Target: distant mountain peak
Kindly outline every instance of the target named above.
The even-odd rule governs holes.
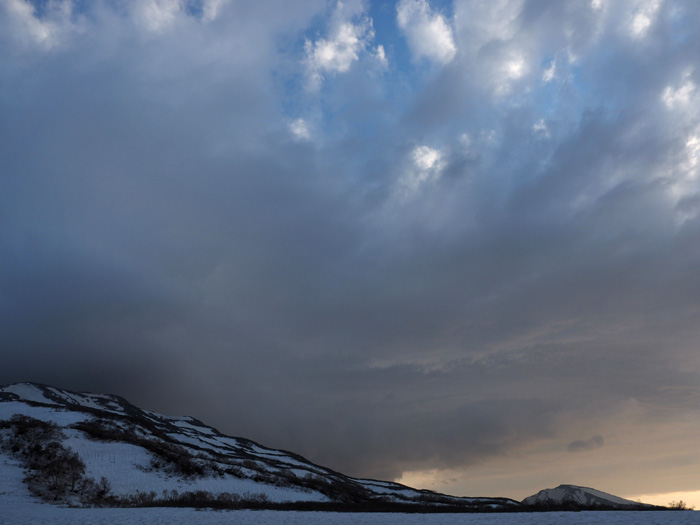
[[[549,488],[540,491],[536,494],[526,498],[521,502],[525,505],[554,506],[561,506],[572,505],[586,507],[593,507],[616,508],[620,509],[627,508],[634,508],[646,505],[591,488],[570,484],[562,484],[554,488]]]

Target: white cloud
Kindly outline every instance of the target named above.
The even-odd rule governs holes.
[[[459,138],[459,142],[462,147],[465,151],[470,151],[473,146],[473,140],[469,134],[467,133],[462,133]]]
[[[75,0],[50,0],[43,3],[40,14],[30,0],[0,0],[0,9],[8,15],[12,32],[22,40],[30,42],[45,49],[49,49],[66,43],[71,34],[88,29],[89,22],[74,5],[79,3]],[[149,32],[160,33],[173,25],[179,18],[191,16],[187,11],[188,0],[140,0],[126,3],[123,9],[116,10],[121,14],[125,14],[129,21]],[[216,19],[224,5],[231,0],[201,0],[201,21],[208,22]]]
[[[381,66],[386,67],[388,64],[388,60],[387,60],[384,47],[382,45],[378,45],[375,50],[374,54],[373,54],[376,59],[377,59]]]
[[[700,94],[696,83],[692,80],[693,68],[689,67],[683,73],[680,81],[676,85],[670,84],[666,86],[661,95],[661,100],[669,111],[673,124],[682,134],[676,137],[678,145],[678,155],[670,165],[666,175],[669,182],[667,189],[670,198],[680,204],[684,198],[700,195],[700,127],[696,125],[700,114]],[[697,209],[680,206],[676,212],[681,222],[699,213]]]
[[[543,82],[547,83],[553,80],[556,76],[556,60],[552,60],[552,61],[549,67],[543,72],[543,76],[542,78]]]
[[[522,25],[523,0],[482,0],[474,2],[456,2],[454,23],[456,24],[462,63],[470,69],[470,77],[485,90],[486,94],[502,101],[502,97],[513,93],[514,84],[527,76],[534,69],[537,76],[546,82],[552,80],[557,72],[554,58],[561,53],[560,49],[539,49]],[[549,64],[543,66],[542,61],[543,55],[548,57]],[[543,70],[549,66],[548,72]]]
[[[662,99],[663,101],[669,109],[673,109],[685,106],[689,104],[692,96],[696,93],[696,84],[690,79],[693,70],[689,69],[684,72],[681,85],[675,89],[670,85],[666,87],[662,95]]]
[[[289,124],[289,129],[292,134],[297,140],[306,141],[311,140],[311,133],[309,125],[303,118],[298,118]]]
[[[538,135],[546,138],[550,138],[550,133],[548,128],[544,120],[545,119],[541,119],[534,124],[533,125],[532,130],[535,135]]]
[[[696,134],[689,137],[686,143],[685,147],[687,158],[686,165],[688,170],[693,170],[698,167],[698,164],[700,160],[700,135]]]
[[[517,33],[520,25],[518,21],[523,8],[523,0],[490,0],[475,2],[455,2],[455,22],[458,32],[461,36],[460,41],[460,49],[467,48],[473,53],[478,53],[484,46],[493,41],[504,42],[512,40]]]
[[[425,184],[431,181],[435,181],[439,179],[445,166],[443,153],[438,149],[423,145],[415,147],[411,152],[410,157],[410,165],[399,181],[401,197],[407,197],[414,194]]]
[[[183,5],[181,0],[143,0],[133,4],[133,14],[139,23],[146,27],[149,31],[159,32],[164,30],[174,22],[177,16],[183,9]]]
[[[523,77],[528,72],[528,65],[526,59],[521,55],[517,54],[509,57],[503,61],[495,72],[494,76],[496,95],[501,96],[506,95],[510,93],[513,82]]]
[[[452,29],[442,14],[433,12],[426,0],[401,0],[397,6],[397,18],[398,24],[406,36],[415,59],[425,58],[445,64],[450,62],[454,57],[457,50],[454,40]]]
[[[412,157],[416,167],[423,172],[424,172],[440,169],[442,162],[442,156],[440,151],[426,146],[419,146],[414,149],[412,153]]]
[[[187,0],[140,0],[131,4],[131,15],[138,24],[150,31],[158,33],[163,31],[175,24],[179,17],[183,16],[187,16]],[[218,17],[222,8],[230,0],[202,0],[201,5],[202,12],[201,19],[204,22],[210,22]]]
[[[203,12],[202,19],[205,21],[209,21],[213,20],[217,18],[221,9],[223,5],[227,3],[230,0],[210,0],[203,3]]]
[[[630,22],[630,31],[633,37],[638,38],[644,37],[654,21],[660,6],[660,0],[644,0],[633,15]]]
[[[19,33],[21,38],[45,48],[50,48],[59,44],[63,35],[74,29],[71,19],[72,11],[72,1],[66,0],[53,2],[47,6],[48,13],[41,18],[37,17],[35,7],[29,2],[25,0],[5,0],[4,7],[13,21],[15,30]]]
[[[502,70],[508,80],[514,80],[519,78],[523,76],[526,71],[526,67],[527,65],[523,57],[519,56],[504,63],[502,67]]]
[[[330,37],[326,39],[320,38],[314,42],[307,40],[305,44],[306,63],[310,89],[318,89],[323,81],[324,73],[343,73],[348,71],[354,62],[359,61],[360,55],[374,38],[374,32],[371,19],[367,17],[361,17],[357,22],[353,22],[351,14],[346,12],[343,4],[339,2],[333,16],[331,23]],[[379,46],[376,51],[379,57],[385,59],[383,47]]]
[[[341,72],[345,72],[349,69],[351,64],[358,59],[358,53],[364,44],[362,38],[367,32],[367,25],[356,25],[349,23],[345,23],[340,26],[333,40],[320,40],[315,43],[312,51],[314,64],[320,69]]]
[[[686,198],[700,195],[700,126],[691,133],[686,138],[677,161],[672,167],[669,176],[669,183],[667,187],[667,193],[672,200],[679,204]],[[694,217],[700,210],[695,206],[679,206],[676,211],[677,218],[681,223],[690,218]]]

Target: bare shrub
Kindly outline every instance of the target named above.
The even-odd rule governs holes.
[[[682,500],[677,500],[679,501],[673,501],[668,504],[668,508],[672,510],[693,510],[696,508],[693,506],[689,506],[686,502]]]
[[[10,437],[3,442],[3,448],[20,460],[26,472],[24,481],[33,494],[45,500],[87,504],[99,504],[107,499],[110,488],[107,480],[103,478],[99,483],[90,478],[85,477],[85,465],[78,454],[61,443],[65,436],[56,424],[18,414],[9,419],[9,424],[3,426],[12,430]]]

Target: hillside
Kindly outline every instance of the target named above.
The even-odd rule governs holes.
[[[3,480],[0,495],[21,497],[28,490],[34,495],[48,500],[79,505],[119,506],[123,505],[218,506],[224,508],[352,508],[393,509],[476,510],[517,508],[520,504],[507,498],[460,498],[412,488],[392,482],[353,478],[315,464],[294,453],[268,448],[247,439],[228,436],[191,417],[172,417],[141,409],[115,395],[72,392],[34,383],[21,383],[0,387],[0,436],[2,443],[0,466]]]

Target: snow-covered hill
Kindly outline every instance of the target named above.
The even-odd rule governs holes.
[[[246,439],[227,436],[191,417],[171,417],[140,409],[117,395],[77,393],[35,383],[21,383],[0,387],[0,477],[4,480],[0,490],[0,497],[17,496],[33,487],[34,492],[80,502],[87,497],[114,504],[137,503],[199,504],[203,501],[219,501],[223,506],[299,502],[310,504],[459,506],[466,509],[513,507],[520,504],[507,498],[457,498],[389,482],[352,478],[315,464],[294,453],[268,448]],[[50,478],[50,468],[64,471],[52,475],[64,478]],[[66,477],[70,470],[75,469],[74,477]],[[51,483],[65,485],[53,489]]]
[[[526,505],[556,506],[571,505],[590,507],[600,507],[624,509],[647,506],[638,502],[622,498],[600,491],[590,488],[573,485],[563,484],[555,488],[550,488],[539,491],[537,494],[525,498],[522,503]]]

